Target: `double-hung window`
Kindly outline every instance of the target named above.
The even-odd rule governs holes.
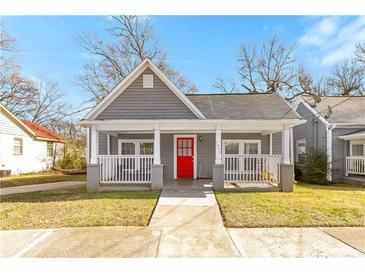
[[[363,141],[351,141],[350,144],[350,156],[365,156],[365,145]]]
[[[306,139],[304,138],[302,139],[298,139],[296,142],[296,160],[298,164],[305,164],[306,158]]]
[[[23,155],[23,138],[18,137],[14,137],[13,142],[13,154],[16,155]]]
[[[135,156],[154,155],[154,144],[153,140],[147,139],[131,139],[123,140],[119,139],[118,142],[118,154],[126,156]],[[147,160],[142,157],[138,157],[132,158],[128,157],[122,161],[124,168],[134,172],[135,171],[139,171],[145,169],[148,165],[150,169],[151,161]]]
[[[223,147],[222,151],[223,155],[226,155],[225,160],[225,172],[230,174],[230,172],[234,173],[239,170],[247,169],[250,156],[244,156],[247,155],[252,155],[261,154],[261,140],[223,140]],[[251,160],[251,163],[255,160]],[[251,165],[252,169],[253,165]]]

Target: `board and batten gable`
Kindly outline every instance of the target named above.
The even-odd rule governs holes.
[[[129,85],[126,89],[97,116],[97,120],[130,119],[199,119],[169,88],[150,68],[147,68],[138,76],[136,80]],[[153,75],[153,88],[143,88],[143,75]]]
[[[296,155],[296,140],[306,138],[306,144],[307,152],[309,152],[309,149],[318,149],[326,152],[326,144],[327,140],[326,125],[317,117],[305,106],[301,102],[296,109],[297,113],[307,121],[305,123],[294,127],[293,132],[293,137],[294,155]]]

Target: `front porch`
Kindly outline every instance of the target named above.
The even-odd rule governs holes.
[[[291,150],[291,129],[284,129],[279,131],[274,129],[250,130],[225,130],[219,127],[214,130],[199,131],[195,130],[184,131],[160,129],[161,125],[151,130],[136,131],[126,130],[111,130],[101,126],[91,128],[88,133],[88,157],[89,161],[88,170],[88,187],[90,191],[96,191],[100,189],[122,187],[120,189],[150,186],[151,190],[159,190],[163,188],[213,188],[217,190],[241,190],[251,189],[259,191],[265,189],[290,191],[293,177]],[[290,181],[288,188],[283,188],[282,180]]]

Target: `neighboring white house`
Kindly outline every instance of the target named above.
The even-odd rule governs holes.
[[[53,157],[57,143],[63,142],[63,138],[47,129],[32,122],[18,119],[13,114],[0,104],[0,170],[10,170],[12,174],[16,174],[46,170],[52,165]]]

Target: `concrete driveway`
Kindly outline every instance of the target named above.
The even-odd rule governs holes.
[[[321,257],[365,257],[365,246],[359,243],[365,236],[365,228],[336,228],[338,239],[324,232],[322,228],[260,228],[226,229],[221,227],[91,227],[84,228],[62,228],[58,229],[5,231],[0,231],[0,257],[64,257],[73,258],[120,257],[124,258],[147,257],[246,257],[280,257],[284,258]],[[340,235],[346,235],[342,239]]]

